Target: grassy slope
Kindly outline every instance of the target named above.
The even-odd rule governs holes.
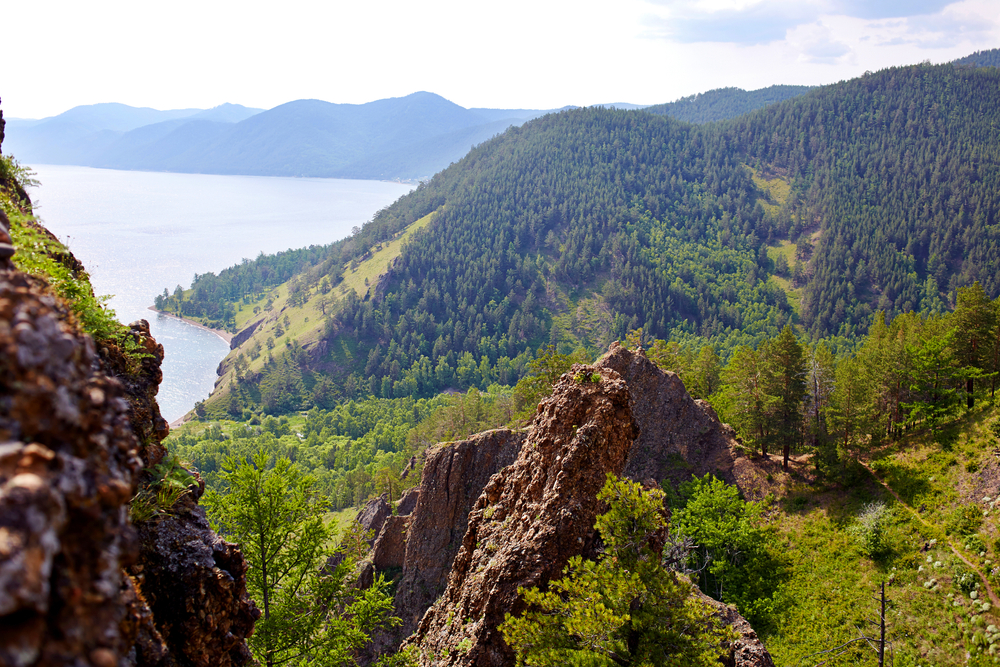
[[[873,597],[883,580],[890,603],[887,618],[889,634],[894,639],[895,665],[965,665],[967,652],[985,664],[996,664],[989,649],[991,637],[1000,656],[1000,632],[988,632],[990,625],[1000,626],[996,606],[983,613],[980,601],[990,601],[985,584],[980,582],[976,601],[958,587],[955,576],[971,564],[987,577],[992,588],[997,591],[1000,553],[995,545],[1000,529],[995,499],[1000,489],[1000,463],[993,453],[998,444],[987,426],[997,421],[1000,410],[990,406],[978,409],[942,434],[918,433],[874,453],[879,458],[872,463],[878,478],[862,467],[850,488],[818,482],[804,459],[785,475],[775,459],[757,466],[762,492],[775,493],[780,509],[774,516],[789,567],[775,626],[763,634],[777,665],[816,664],[828,656],[805,657],[858,637],[858,627],[875,637],[878,629],[871,622],[877,610]],[[861,553],[849,530],[865,503],[883,501],[893,510],[888,533],[893,549],[888,557],[877,563]],[[955,508],[976,504],[987,514],[977,534],[981,543],[948,529]],[[828,665],[874,664],[872,649],[858,646]],[[952,547],[968,561],[963,563]]]
[[[207,407],[228,404],[228,388],[233,378],[233,365],[239,354],[244,353],[250,372],[260,371],[267,359],[267,338],[273,338],[275,351],[294,341],[307,348],[318,340],[324,325],[323,301],[326,301],[325,311],[327,315],[336,310],[340,301],[352,290],[362,298],[400,253],[405,242],[414,234],[428,225],[434,214],[430,214],[412,224],[404,231],[352,270],[350,266],[344,267],[344,280],[326,295],[322,295],[316,286],[308,291],[308,300],[301,306],[288,305],[288,288],[290,281],[264,293],[258,301],[240,305],[236,317],[237,330],[242,330],[256,321],[263,322],[250,338],[230,353],[223,361],[224,374],[212,395],[206,402]],[[350,358],[354,352],[348,342],[335,353],[335,357]],[[256,359],[250,359],[249,350],[258,342],[264,352]],[[280,322],[284,331],[281,336],[276,335],[276,327]],[[263,310],[269,300],[273,301],[271,311]],[[289,322],[287,328],[282,321],[287,315]]]

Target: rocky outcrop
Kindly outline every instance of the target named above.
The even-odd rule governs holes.
[[[735,607],[715,600],[695,588],[695,593],[698,599],[713,609],[715,616],[725,625],[736,631],[738,637],[728,646],[729,652],[722,661],[723,667],[774,667],[774,663],[769,653],[747,620],[741,616]]]
[[[515,657],[496,629],[508,612],[517,614],[523,607],[518,588],[544,585],[553,577],[559,576],[570,557],[585,552],[595,540],[594,522],[600,507],[596,496],[609,473],[620,474],[638,430],[631,412],[629,390],[614,370],[576,365],[556,383],[552,395],[541,403],[516,461],[492,477],[473,507],[461,547],[453,563],[446,590],[425,615],[408,643],[419,647],[422,665],[513,665]],[[411,542],[419,535],[411,531]]]
[[[0,430],[0,665],[189,666],[244,665],[251,660],[245,643],[258,613],[245,589],[245,563],[238,549],[212,533],[197,502],[204,485],[195,476],[186,499],[133,527],[129,522],[127,505],[137,489],[153,484],[166,452],[161,443],[168,430],[156,403],[163,349],[150,335],[146,321],[135,322],[129,328],[131,355],[122,348],[128,341],[112,338],[97,345],[79,329],[69,307],[40,280],[16,271],[10,263],[0,259]],[[77,276],[87,275],[69,252],[53,256]]]
[[[394,568],[402,568],[405,560],[406,539],[410,520],[410,516],[401,516],[395,515],[387,518],[375,543],[371,554],[372,564],[375,570],[384,571]]]
[[[356,520],[362,530],[366,533],[372,533],[372,538],[369,542],[370,547],[374,542],[374,538],[378,536],[387,517],[391,515],[392,509],[388,502],[385,494],[369,499],[369,500],[359,513]]]
[[[0,273],[0,663],[7,665],[89,665],[115,667],[122,648],[135,638],[121,634],[126,610],[119,597],[124,584],[122,566],[135,560],[138,554],[136,535],[128,523],[125,506],[133,492],[141,464],[121,385],[100,371],[93,341],[74,327],[66,307],[39,281],[12,270]]]
[[[731,484],[738,482],[734,474],[736,437],[733,429],[719,421],[714,411],[706,402],[692,399],[675,373],[662,371],[641,352],[633,352],[614,342],[608,352],[595,363],[596,368],[614,370],[624,379],[633,398],[633,413],[641,433],[630,451],[624,473],[633,480],[642,481],[652,478],[659,482],[668,480],[674,484],[690,479],[692,474],[701,476],[709,472]]]
[[[402,507],[410,502],[405,495],[400,502],[399,518],[393,517],[395,526],[406,520],[406,533],[400,546],[398,532],[389,532],[389,522],[375,544],[374,555],[384,569],[394,566],[402,548],[402,562],[394,602],[394,614],[402,620],[402,626],[377,634],[373,639],[365,661],[382,652],[395,649],[403,639],[413,632],[426,611],[446,587],[453,562],[465,535],[470,511],[493,474],[515,461],[527,433],[501,429],[479,434],[463,441],[440,444],[427,451],[419,490],[409,495],[416,501],[411,515],[405,517]]]
[[[401,516],[406,516],[410,514],[415,510],[419,497],[419,487],[412,487],[404,491],[397,503],[396,513]]]
[[[222,539],[210,529],[203,509],[196,504],[199,492],[186,497],[169,518],[142,523],[138,529],[142,555],[130,571],[151,612],[156,629],[169,651],[168,661],[147,657],[140,646],[131,656],[134,665],[178,665],[206,667],[228,667],[248,664],[252,660],[244,639],[251,634],[259,612],[247,596],[245,575],[247,566],[238,547]]]
[[[526,434],[505,429],[484,432],[463,441],[439,445],[427,452],[418,502],[410,521],[402,574],[395,599],[395,610],[403,622],[401,638],[411,633],[425,612],[446,587],[454,559],[466,534],[470,511],[493,475],[516,460]]]
[[[233,336],[230,342],[230,349],[234,350],[245,342],[249,340],[264,321],[264,318],[250,324]]]

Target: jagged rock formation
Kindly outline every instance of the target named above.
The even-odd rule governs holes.
[[[729,652],[722,663],[725,667],[774,667],[774,663],[770,655],[747,620],[741,616],[734,606],[725,604],[710,597],[695,588],[698,599],[712,608],[716,616],[724,624],[730,627],[739,634],[729,647]]]
[[[201,484],[200,489],[187,497],[173,511],[173,516],[154,522],[145,522],[139,526],[140,559],[129,571],[151,610],[155,628],[167,649],[167,656],[160,658],[158,649],[151,652],[140,645],[132,652],[130,663],[137,665],[178,665],[206,667],[247,665],[252,659],[244,639],[251,634],[259,613],[246,594],[246,563],[238,547],[222,539],[210,529],[204,511],[197,503],[203,489]]]
[[[633,414],[640,429],[640,436],[632,446],[625,468],[625,475],[637,481],[653,479],[659,482],[668,480],[675,484],[690,479],[692,474],[700,476],[711,473],[729,483],[738,482],[734,473],[736,436],[732,428],[720,422],[711,406],[705,401],[692,399],[675,373],[662,371],[642,353],[630,351],[616,342],[595,364],[597,368],[614,370],[624,379],[634,400]]]
[[[595,538],[594,522],[600,508],[596,497],[608,473],[620,474],[638,429],[632,416],[628,387],[614,370],[577,365],[557,382],[552,395],[542,402],[516,461],[492,477],[469,515],[468,528],[450,574],[447,589],[424,616],[409,643],[419,646],[422,665],[513,665],[514,657],[497,630],[506,612],[517,613],[524,607],[517,588],[546,584],[553,577],[559,576],[571,556],[583,553]],[[599,382],[588,380],[593,373],[600,373]],[[583,381],[574,379],[579,373],[589,378]]]
[[[393,567],[402,546],[402,569],[394,600],[394,614],[402,619],[402,627],[374,636],[371,648],[372,653],[395,649],[403,639],[413,632],[426,611],[446,587],[453,562],[465,535],[470,511],[493,474],[514,462],[526,437],[526,433],[500,429],[479,434],[463,441],[440,444],[427,451],[419,491],[414,493],[416,504],[410,516],[394,517],[395,522],[386,526],[376,543],[374,552],[383,568]],[[405,521],[407,529],[403,545],[398,545],[399,534],[389,525],[397,527]],[[400,502],[399,514],[404,514],[403,507],[411,501],[405,496]]]
[[[7,257],[0,257],[0,665],[146,666],[150,667],[244,665],[251,660],[245,642],[259,613],[245,592],[245,563],[238,549],[212,533],[197,502],[204,486],[196,476],[185,499],[135,528],[129,523],[127,505],[139,485],[151,482],[166,453],[160,442],[169,432],[156,404],[163,350],[149,335],[147,322],[132,323],[129,332],[143,357],[129,357],[113,339],[98,346],[80,330],[67,304],[53,294],[43,280],[17,272]],[[69,252],[53,257],[79,276],[84,269]],[[31,210],[26,194],[21,201]]]
[[[370,545],[374,543],[374,538],[379,534],[385,521],[392,513],[392,508],[389,504],[386,495],[382,494],[369,500],[359,513],[356,520],[363,531],[372,533],[372,539],[369,543]]]
[[[394,607],[405,623],[400,630],[377,637],[371,652],[388,650],[416,629],[408,641],[424,650],[424,664],[513,665],[513,659],[494,632],[504,613],[517,609],[514,580],[523,585],[544,581],[560,572],[563,564],[574,554],[593,555],[595,510],[583,517],[574,504],[576,496],[566,492],[567,466],[581,466],[580,458],[554,453],[556,440],[568,449],[577,446],[565,431],[587,422],[581,414],[580,390],[598,391],[597,386],[573,380],[580,368],[562,378],[552,397],[540,406],[530,432],[491,431],[458,443],[444,443],[428,451],[421,484],[414,490],[420,497],[412,517],[398,508],[398,516],[388,518],[371,554],[377,570],[399,567],[401,527],[406,526],[405,545]],[[691,475],[712,472],[732,481],[735,437],[704,402],[692,400],[675,374],[662,372],[641,353],[632,352],[615,344],[593,368],[608,380],[615,379],[618,403],[629,410],[630,418],[639,429],[634,440],[623,446],[620,432],[613,449],[623,450],[621,465],[609,468],[638,480],[681,481]],[[701,595],[740,636],[730,648],[728,667],[772,667],[769,655],[748,623],[732,608]],[[603,482],[605,467],[583,465],[576,475],[590,474],[589,484],[569,484],[592,500]],[[562,520],[585,534],[540,549],[543,536],[574,535],[559,528]],[[535,488],[528,495],[522,486],[527,475],[535,475],[535,487],[561,479],[560,494]],[[538,493],[552,501],[543,515]],[[475,652],[453,650],[466,638],[463,649],[478,647]],[[539,454],[538,442],[544,442],[548,457]],[[462,552],[456,557],[458,536],[462,536]],[[628,399],[622,399],[621,388],[627,386]],[[537,563],[550,559],[548,570]],[[631,427],[619,425],[627,433]]]

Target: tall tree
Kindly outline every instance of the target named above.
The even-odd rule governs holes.
[[[977,280],[972,286],[958,289],[956,295],[956,308],[953,316],[955,328],[954,347],[959,361],[962,366],[978,369],[982,372],[991,369],[998,319],[997,307],[988,297]],[[966,379],[966,402],[969,409],[974,408],[974,390],[975,378],[974,374],[969,374]]]
[[[653,545],[661,542],[666,529],[662,491],[644,491],[640,484],[610,476],[599,497],[609,504],[609,512],[598,517],[596,526],[606,547],[602,559],[588,562],[578,556],[571,559],[562,578],[551,581],[546,592],[533,587],[522,592],[529,609],[520,618],[509,615],[500,627],[505,639],[517,654],[517,665],[555,666],[572,665],[648,665],[653,666],[684,665],[707,667],[717,665],[724,652],[722,645],[733,634],[719,625],[707,605],[691,596],[691,582],[666,568]]]
[[[362,591],[348,584],[357,554],[350,554],[333,570],[327,566],[333,536],[322,518],[328,502],[317,494],[313,477],[302,473],[286,458],[279,458],[269,467],[270,454],[262,447],[250,458],[228,458],[220,475],[225,490],[209,489],[204,498],[214,529],[239,544],[250,566],[247,577],[247,588],[264,613],[248,643],[256,659],[266,666],[311,664],[326,667],[355,664],[353,653],[367,642],[371,632],[396,620],[389,616],[392,605],[387,583],[380,576],[371,587]]]
[[[768,455],[768,445],[773,436],[773,423],[770,417],[778,399],[769,392],[773,386],[773,371],[759,352],[747,346],[741,346],[736,349],[723,373],[723,381],[725,388],[723,401],[727,407],[727,418],[732,421],[743,438],[759,448],[763,458]]]
[[[835,385],[836,361],[830,350],[825,344],[821,343],[810,349],[807,364],[807,410],[809,417],[808,429],[810,436],[817,469],[832,462],[832,453],[828,447],[827,413]]]
[[[773,386],[768,393],[775,397],[775,434],[782,446],[784,470],[788,471],[791,447],[801,440],[803,420],[802,405],[806,390],[806,372],[804,352],[790,325],[786,325],[778,336],[762,345],[763,351],[760,355],[772,370],[770,377]]]

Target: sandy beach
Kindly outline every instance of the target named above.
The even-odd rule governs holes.
[[[208,331],[216,335],[228,343],[230,344],[234,335],[226,331],[212,328],[204,325],[196,321],[168,312],[156,310],[155,307],[150,306],[148,309],[162,315],[186,322],[187,323],[198,328]]]

